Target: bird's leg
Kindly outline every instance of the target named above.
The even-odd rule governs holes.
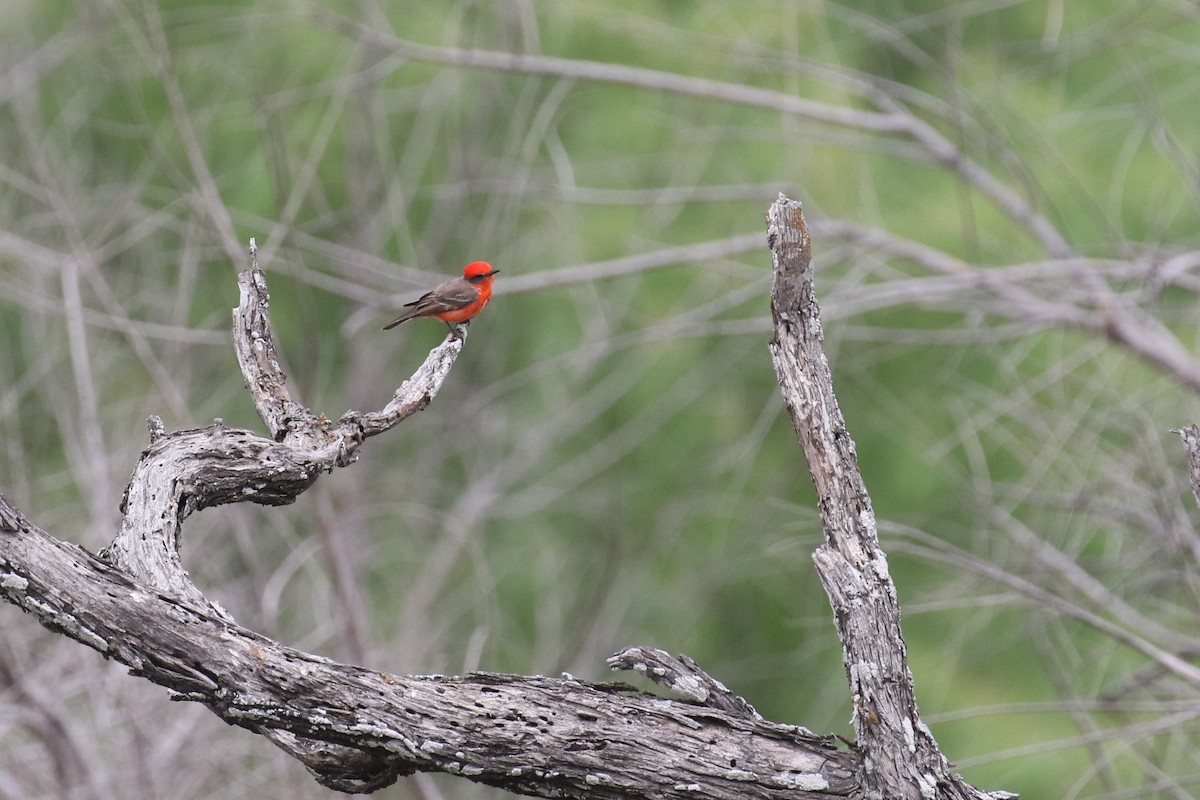
[[[466,328],[469,324],[469,321],[465,321],[460,323],[452,323],[446,322],[452,336],[457,339],[465,342],[465,334]]]

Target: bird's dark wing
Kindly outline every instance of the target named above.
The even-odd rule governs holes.
[[[410,319],[421,316],[430,316],[440,313],[461,309],[477,299],[480,291],[463,278],[446,282],[404,306],[409,309],[383,328],[388,330]]]
[[[417,307],[430,309],[427,313],[435,313],[460,309],[477,300],[479,296],[479,289],[464,279],[456,279],[442,284],[410,305]]]

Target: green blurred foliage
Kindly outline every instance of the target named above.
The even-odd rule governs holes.
[[[50,531],[96,550],[106,542],[151,412],[176,429],[223,420],[258,430],[224,331],[237,296],[229,250],[256,236],[269,274],[275,328],[298,399],[329,416],[382,405],[445,330],[421,319],[387,335],[377,329],[397,306],[472,258],[501,266],[500,288],[435,402],[290,509],[207,511],[190,524],[185,556],[195,578],[246,624],[290,643],[397,672],[479,669],[602,677],[605,655],[634,642],[687,653],[771,718],[849,735],[850,704],[827,602],[807,556],[822,536],[806,468],[781,404],[767,351],[769,258],[766,248],[577,282],[537,283],[585,265],[762,230],[762,213],[781,189],[803,198],[811,217],[882,229],[974,264],[998,267],[1046,258],[1045,248],[1008,214],[900,133],[867,133],[740,103],[619,83],[469,68],[404,55],[358,41],[339,24],[362,25],[417,44],[526,53],[641,67],[777,91],[851,109],[869,109],[870,87],[887,91],[1045,216],[1080,254],[1112,259],[1197,246],[1196,10],[1167,3],[703,2],[280,3],[10,3],[5,9],[0,116],[1,301],[0,487]],[[1196,599],[1170,577],[1169,557],[1075,506],[1035,502],[1035,495],[1122,501],[1163,511],[1183,494],[1181,459],[1161,433],[1195,414],[1186,388],[1090,333],[1000,319],[951,298],[854,306],[864,290],[928,274],[921,264],[816,238],[817,276],[838,392],[893,558],[919,696],[945,751],[975,783],[1034,796],[1115,796],[1153,781],[1114,742],[1085,743],[1068,701],[1095,698],[1143,664],[1107,639],[935,556],[896,531],[925,529],[952,550],[1019,572],[1027,565],[990,510],[997,505],[1139,603],[1190,610]],[[248,791],[307,786],[299,768],[257,751],[232,781]],[[1171,287],[1149,311],[1186,344],[1196,342],[1193,292]],[[351,560],[364,627],[352,640],[332,559]],[[1162,772],[1184,774],[1190,747],[1148,745]],[[178,796],[218,794],[231,778],[215,769]],[[205,729],[242,747],[268,749],[236,731]],[[227,231],[209,202],[209,181],[232,223]],[[130,759],[115,739],[94,758]],[[1139,481],[1140,490],[1111,477],[1115,462]],[[74,655],[77,645],[57,640],[37,644]],[[32,625],[10,610],[5,629]],[[994,705],[1046,704],[992,714]],[[105,460],[85,440],[98,430]],[[1091,717],[1117,731],[1123,717]]]

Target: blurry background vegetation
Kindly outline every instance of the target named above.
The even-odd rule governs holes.
[[[629,643],[688,653],[771,719],[849,735],[849,698],[829,608],[807,556],[821,536],[806,468],[779,400],[767,351],[769,264],[761,214],[781,190],[804,201],[812,225],[829,354],[897,581],[921,707],[944,750],[971,782],[1036,798],[1184,796],[1197,786],[1199,686],[1154,664],[1155,651],[1196,657],[1200,545],[1181,447],[1168,428],[1196,420],[1200,175],[1200,10],[1183,0],[1056,2],[561,0],[361,3],[5,0],[0,50],[0,489],[48,531],[96,551],[113,535],[123,488],[156,413],[173,429],[224,422],[262,430],[243,389],[227,333],[248,238],[257,237],[294,395],[327,416],[382,406],[446,329],[423,319],[385,335],[379,329],[399,305],[475,258],[502,268],[497,291],[435,403],[286,509],[221,508],[190,520],[183,549],[193,578],[247,626],[298,647],[393,672],[508,671],[605,679],[604,656]],[[0,622],[0,797],[322,797],[330,795],[264,741],[166,695],[4,605]],[[479,796],[489,791],[439,776],[397,785],[380,796]]]

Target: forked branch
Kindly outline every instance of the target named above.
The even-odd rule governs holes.
[[[481,673],[464,676],[396,676],[331,661],[287,647],[239,626],[192,584],[179,559],[182,522],[193,512],[209,506],[247,501],[268,505],[289,504],[324,472],[351,464],[365,438],[383,432],[430,402],[462,346],[461,338],[447,337],[382,411],[368,413],[349,412],[333,423],[290,398],[272,339],[265,276],[255,266],[240,276],[241,300],[235,315],[235,343],[247,386],[272,437],[221,425],[168,433],[157,419],[151,421],[151,443],[138,462],[125,495],[122,529],[100,557],[44,533],[0,496],[0,593],[53,630],[83,643],[186,700],[203,703],[225,721],[265,735],[305,764],[322,784],[346,792],[370,792],[415,771],[442,771],[528,795],[580,798],[834,798],[859,796],[859,755],[800,727],[767,722],[689,659],[651,650],[627,649],[613,667],[636,668],[684,693],[689,701],[666,699],[617,686],[551,678]]]
[[[290,398],[272,339],[265,277],[255,264],[240,276],[241,300],[235,315],[235,341],[246,384],[272,437],[222,426],[167,433],[158,419],[151,420],[151,442],[135,469],[123,503],[124,521],[113,543],[98,557],[44,533],[0,496],[0,594],[51,627],[172,691],[177,699],[203,703],[227,722],[261,733],[303,762],[325,786],[348,792],[370,792],[415,771],[443,771],[524,794],[576,798],[951,798],[1012,797],[973,789],[953,773],[918,714],[901,631],[897,598],[875,530],[874,515],[832,387],[812,281],[811,244],[800,206],[781,196],[768,213],[768,239],[776,270],[771,300],[776,332],[770,347],[783,395],[810,464],[826,534],[814,559],[833,606],[854,704],[858,744],[849,751],[803,728],[769,722],[690,659],[647,648],[627,648],[609,660],[614,669],[634,669],[688,699],[676,700],[573,679],[479,673],[465,676],[394,676],[299,652],[241,627],[192,584],[178,559],[183,520],[202,507],[248,501],[273,506],[290,503],[323,473],[352,463],[365,438],[383,432],[431,402],[464,342],[448,336],[381,412],[344,414],[335,424]]]

